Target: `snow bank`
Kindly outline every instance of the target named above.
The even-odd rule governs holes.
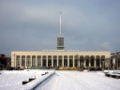
[[[120,79],[120,70],[105,70],[104,72],[105,76],[115,78]]]
[[[51,71],[53,72],[50,72],[47,74],[43,76],[39,75],[38,75],[35,77],[36,79],[25,85],[20,89],[29,90],[33,90],[39,85],[45,81],[45,80],[49,78],[56,73],[54,72],[56,71]]]
[[[105,73],[111,72],[120,73],[120,70],[104,70],[104,74]]]

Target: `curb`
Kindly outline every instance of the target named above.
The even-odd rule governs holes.
[[[53,73],[41,81],[32,88],[30,89],[33,90],[34,90],[45,81],[51,77],[56,73],[54,71]]]

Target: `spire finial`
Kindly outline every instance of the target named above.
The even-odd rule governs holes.
[[[61,21],[62,17],[62,12],[60,10],[60,36],[62,34],[61,30],[61,26],[62,20]]]

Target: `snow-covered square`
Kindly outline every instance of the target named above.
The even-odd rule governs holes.
[[[115,79],[110,77],[106,77],[103,72],[87,72],[71,71],[56,71],[56,74],[50,79],[45,82],[36,89],[37,90],[120,90],[120,79]]]
[[[29,90],[33,89],[34,86],[35,88],[35,90],[120,90],[120,79],[110,78],[112,77],[106,77],[103,72],[89,72],[71,71],[63,71],[45,70],[24,70],[22,71],[1,71],[0,78],[0,90]],[[23,86],[22,81],[28,80],[30,78],[36,78],[36,79],[24,85]],[[41,76],[46,72],[48,72],[48,74]],[[48,77],[49,77],[49,78],[45,80],[43,79],[47,78]],[[44,82],[42,83],[39,82],[43,81],[44,80]],[[52,74],[54,74],[50,77],[49,76]]]

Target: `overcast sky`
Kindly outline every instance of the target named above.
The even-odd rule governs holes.
[[[35,51],[56,49],[56,37],[58,36],[59,32],[59,12],[61,11],[63,12],[62,19],[62,34],[64,35],[65,39],[65,49],[68,50],[82,50],[87,51],[106,50],[114,52],[120,51],[120,0],[0,0],[0,53],[3,53],[9,55],[11,51]]]

